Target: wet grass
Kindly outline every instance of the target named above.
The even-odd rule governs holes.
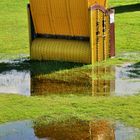
[[[136,96],[126,97],[96,97],[86,96],[74,95],[70,94],[72,95],[53,95],[42,97],[26,97],[14,95],[0,95],[0,109],[1,107],[0,116],[0,123],[3,123],[9,121],[21,120],[30,119],[40,119],[40,123],[48,123],[61,121],[68,120],[74,118],[76,118],[82,120],[104,119],[108,119],[119,120],[124,122],[132,126],[139,127],[140,129],[140,111],[139,113],[140,107],[139,101],[140,99],[140,95]]]

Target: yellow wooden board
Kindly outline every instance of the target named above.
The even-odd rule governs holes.
[[[94,10],[90,10],[90,40],[91,54],[92,64],[94,64],[97,60],[97,38],[96,34],[97,22],[97,11],[96,10],[92,11]]]
[[[110,23],[109,16],[105,15],[104,18],[106,24],[105,25],[105,29],[104,36],[105,34],[104,43],[104,59],[107,60],[105,59],[109,58],[109,53],[110,49],[109,51],[110,42],[109,44],[110,38]]]
[[[106,0],[61,0],[30,0],[31,10],[32,15],[36,33],[43,34],[63,35],[78,36],[82,36],[89,37],[89,22],[88,7],[92,5],[93,4],[97,3],[103,6],[104,6],[106,2],[105,3]]]
[[[107,60],[105,59],[109,58],[109,50],[110,42],[109,44],[110,38],[110,22],[109,15],[106,14],[99,10],[90,10],[90,40],[91,50],[91,54],[92,64],[93,64],[98,61],[99,62],[103,60]]]
[[[98,11],[98,35],[97,33],[98,40],[97,44],[98,52],[98,62],[102,61],[104,59],[103,56],[104,58],[103,51],[103,12],[99,10]]]

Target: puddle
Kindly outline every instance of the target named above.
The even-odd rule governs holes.
[[[111,122],[103,120],[95,121],[76,121],[61,123],[45,125],[36,125],[38,124],[28,120],[26,121],[21,121],[9,123],[4,124],[0,125],[0,139],[5,140],[135,140],[140,138],[139,134],[140,130],[136,128],[126,126],[120,123],[118,123],[112,124]]]
[[[16,70],[12,70],[10,71],[4,72],[0,74],[0,91],[4,93],[14,93],[21,94],[29,96],[30,94],[30,72],[28,71],[19,72]]]
[[[65,62],[47,61],[49,62],[30,61],[25,59],[21,61],[9,61],[0,63],[0,93],[8,93],[19,94],[28,96],[45,95],[54,93],[55,94],[82,94],[91,95],[120,96],[138,94],[140,91],[140,63],[132,64],[126,64],[122,66],[102,67],[96,67],[92,69],[83,67],[83,64],[78,64]]]

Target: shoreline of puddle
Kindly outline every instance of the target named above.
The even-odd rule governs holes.
[[[63,123],[53,123],[46,125],[39,125],[36,123],[30,120],[26,120],[22,121],[19,121],[2,124],[0,126],[0,139],[5,140],[38,140],[42,139],[51,140],[90,140],[117,140],[135,140],[140,138],[140,130],[137,128],[126,126],[122,123],[118,122],[111,122],[107,120],[84,121],[76,120],[78,121],[70,121]]]
[[[58,94],[78,94],[95,96],[117,96],[134,95],[140,93],[140,63],[133,64],[127,63],[120,66],[108,66],[100,67],[102,66],[97,66],[92,69],[83,69],[83,64],[70,63],[66,62],[46,61],[48,62],[30,61],[27,59],[22,59],[21,61],[17,60],[13,61],[0,63],[0,93],[7,94],[16,94],[28,96],[35,96],[53,94],[51,93]],[[70,70],[76,70],[70,74],[72,75],[69,75]],[[53,75],[53,78],[52,78],[47,75]],[[63,69],[67,73],[63,73]],[[76,74],[80,72],[80,75]],[[59,76],[59,79],[56,78]]]

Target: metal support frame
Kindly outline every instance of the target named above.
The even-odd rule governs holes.
[[[105,9],[103,6],[96,4],[92,6],[91,6],[89,10],[90,10],[90,31],[91,29],[90,38],[91,49],[92,59],[92,64],[96,63],[94,62],[99,62],[103,60],[105,60],[110,57],[115,56],[115,32],[114,17],[114,10],[112,9]]]

